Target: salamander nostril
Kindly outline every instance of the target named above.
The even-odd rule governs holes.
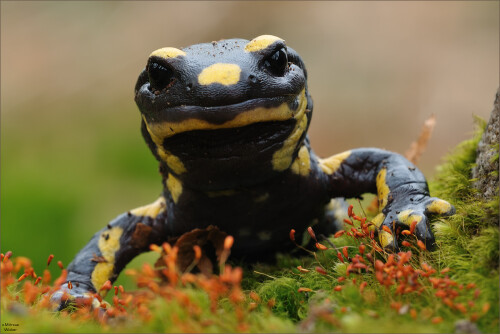
[[[189,91],[192,89],[193,85],[192,83],[188,83],[186,86],[186,90]]]
[[[257,83],[257,79],[255,75],[250,75],[249,74],[248,79],[251,83]]]
[[[161,90],[169,85],[172,80],[174,76],[173,70],[166,65],[164,65],[159,62],[153,60],[148,63],[147,69],[150,85],[152,91]]]
[[[288,68],[288,60],[287,51],[285,47],[275,51],[272,55],[265,59],[264,64],[265,68],[272,74],[276,76],[284,76]]]

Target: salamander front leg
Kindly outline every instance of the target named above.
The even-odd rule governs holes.
[[[98,291],[107,280],[114,282],[123,268],[136,256],[149,249],[149,245],[153,243],[160,243],[165,240],[166,206],[164,197],[160,197],[157,201],[149,205],[141,207],[120,215],[95,234],[90,241],[76,256],[69,266],[67,280],[55,294],[50,299],[59,305],[59,310],[65,307],[70,303],[91,299],[94,306],[96,306],[96,301],[92,296],[97,292],[104,295],[106,291]]]
[[[320,160],[320,166],[330,182],[332,196],[357,197],[365,193],[374,193],[378,195],[380,213],[375,217],[373,221],[378,229],[380,243],[384,248],[397,249],[398,245],[394,235],[396,228],[409,229],[412,223],[416,222],[415,234],[418,239],[422,240],[428,249],[433,248],[435,240],[428,222],[428,216],[432,214],[451,215],[455,213],[455,208],[449,203],[443,200],[429,196],[429,190],[423,174],[410,162],[399,154],[373,148],[361,148],[336,155],[329,158]],[[387,226],[391,232],[382,227]]]

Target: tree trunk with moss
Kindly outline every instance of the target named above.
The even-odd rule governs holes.
[[[494,198],[499,196],[499,137],[500,115],[500,87],[496,94],[493,111],[491,113],[490,118],[477,148],[477,153],[476,164],[472,171],[472,177],[475,179],[474,186],[478,191],[478,196],[486,201],[492,201]],[[491,217],[497,225],[499,222],[499,216]]]

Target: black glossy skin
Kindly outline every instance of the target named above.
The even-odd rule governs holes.
[[[293,228],[300,234],[314,222],[316,232],[330,233],[336,231],[331,217],[324,208],[334,197],[356,197],[366,193],[380,193],[381,184],[387,186],[386,203],[382,205],[381,223],[393,228],[393,221],[407,229],[410,222],[398,220],[398,214],[407,209],[422,219],[417,226],[417,236],[431,248],[434,238],[428,227],[427,215],[431,213],[452,214],[455,209],[445,201],[430,197],[426,181],[422,173],[403,157],[394,153],[373,148],[353,149],[330,174],[324,171],[324,163],[311,150],[306,134],[312,114],[313,104],[307,88],[307,75],[305,67],[298,54],[278,39],[261,49],[250,52],[244,50],[249,41],[238,39],[195,45],[184,49],[185,54],[171,58],[151,56],[136,85],[136,102],[143,116],[142,132],[148,145],[160,163],[166,208],[154,218],[128,213],[119,216],[95,235],[78,254],[68,268],[68,280],[73,282],[72,295],[79,296],[98,290],[91,278],[97,263],[91,258],[102,255],[100,243],[107,242],[106,235],[116,226],[124,230],[119,239],[119,249],[114,254],[113,269],[107,278],[114,281],[119,273],[131,259],[148,248],[150,243],[162,243],[170,237],[179,236],[193,229],[215,225],[235,238],[232,255],[252,260],[267,259],[275,252],[290,249],[289,231]],[[257,107],[273,108],[285,102],[291,111],[296,111],[300,102],[296,96],[305,89],[307,126],[292,145],[291,162],[298,161],[298,152],[303,147],[307,150],[309,167],[305,173],[299,173],[289,165],[280,171],[273,167],[273,155],[291,135],[299,120],[294,118],[279,121],[255,120],[250,124],[221,129],[216,126],[234,119],[239,114]],[[180,174],[159,155],[159,140],[155,143],[148,128],[153,124],[181,124],[192,119],[198,119],[210,124],[203,130],[194,128],[161,140],[161,148],[179,158],[186,170]],[[203,69],[215,63],[237,64],[242,69],[237,83],[229,85],[219,83],[203,84],[196,80]],[[132,236],[139,223],[151,227],[149,234],[140,245],[134,242]],[[266,63],[280,48],[286,50],[289,62]],[[175,196],[167,184],[171,174],[182,184],[182,191]],[[385,169],[385,181],[377,185],[377,175]],[[398,248],[395,240],[381,244],[387,248]],[[159,65],[168,70],[153,73],[153,66]],[[441,203],[439,211],[431,203]],[[61,292],[55,295],[55,300],[61,296]],[[284,71],[279,67],[285,63]]]

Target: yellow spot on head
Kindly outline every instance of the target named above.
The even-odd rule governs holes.
[[[199,84],[203,85],[207,85],[215,83],[218,83],[226,86],[233,85],[239,82],[240,78],[241,68],[236,64],[221,63],[217,63],[204,68],[198,76],[198,80]]]
[[[379,209],[382,210],[386,206],[388,201],[388,197],[390,190],[387,184],[386,183],[386,176],[387,170],[386,168],[382,168],[378,174],[376,180],[377,191],[378,195],[379,205]]]
[[[330,175],[336,172],[337,170],[340,166],[342,162],[350,156],[351,152],[350,150],[344,152],[319,161],[320,166],[324,173]]]
[[[162,195],[160,198],[159,198],[154,202],[148,205],[147,205],[131,210],[131,213],[137,216],[146,216],[154,219],[155,218],[162,212],[164,211],[166,206],[165,199]]]
[[[103,232],[99,239],[98,243],[98,247],[101,253],[101,255],[107,262],[99,262],[95,267],[92,273],[91,278],[92,283],[97,292],[105,282],[110,279],[113,274],[114,265],[115,261],[115,256],[116,252],[120,249],[120,238],[124,230],[120,227],[116,226]]]
[[[292,172],[299,175],[307,176],[310,172],[310,157],[309,152],[306,146],[304,144],[300,149],[297,157],[293,163],[291,167]]]
[[[248,43],[245,47],[245,51],[248,52],[254,52],[259,51],[265,49],[272,44],[277,41],[284,41],[284,40],[276,36],[270,35],[262,35],[255,38]]]
[[[385,231],[381,230],[383,231],[379,231],[379,239],[380,243],[382,246],[384,248],[389,245],[393,243],[394,239],[394,238],[389,232]]]
[[[179,179],[176,178],[176,177],[169,173],[166,182],[167,189],[168,189],[171,195],[174,202],[175,203],[177,203],[180,196],[182,194],[183,188],[182,184]]]
[[[179,56],[185,56],[186,54],[185,52],[179,49],[171,47],[166,47],[153,51],[150,55],[150,57],[154,56],[163,58],[167,59],[168,58],[175,58]]]
[[[451,208],[452,208],[451,204],[446,201],[438,199],[438,200],[433,201],[432,203],[427,206],[427,209],[430,213],[443,214],[450,212]]]

